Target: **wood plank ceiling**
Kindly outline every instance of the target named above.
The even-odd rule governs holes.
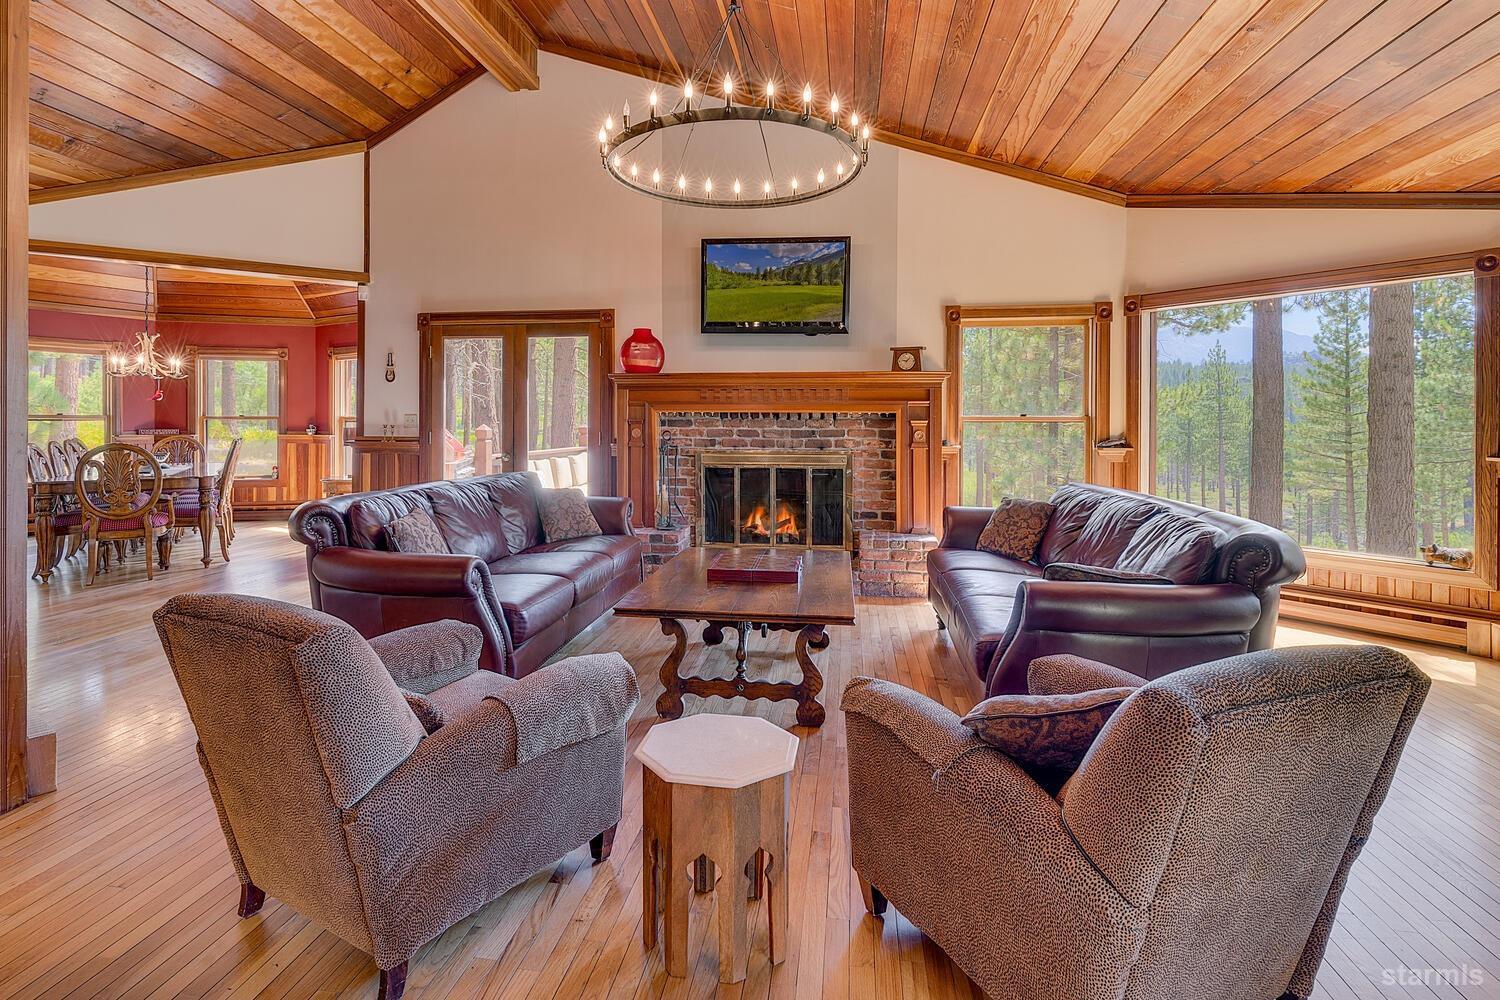
[[[410,0],[32,0],[30,67],[31,182],[33,189],[113,179],[366,139],[399,122],[476,70],[476,63]]]
[[[147,268],[138,264],[31,254],[29,262],[29,290],[31,308],[140,319],[147,305],[148,281],[156,320],[172,322],[228,322],[297,325],[326,325],[355,322],[358,290],[353,285],[177,268]]]
[[[1420,192],[1500,193],[1500,4],[1482,0],[747,0],[746,16],[788,69],[796,90],[804,80],[875,117],[889,140],[1118,198],[1145,204],[1206,196]],[[76,184],[376,137],[479,72],[474,61],[422,11],[434,0],[33,0],[31,101],[32,186]],[[724,0],[514,0],[545,47],[674,82],[704,53],[723,15]]]
[[[806,79],[825,95],[837,88],[845,106],[876,113],[878,125],[898,141],[932,144],[970,156],[1131,195],[1500,191],[1500,6],[1492,0],[776,0],[748,0],[744,13],[789,71],[796,91]],[[686,0],[516,0],[547,48],[631,64],[650,76],[674,82],[701,57],[723,16],[721,4]]]

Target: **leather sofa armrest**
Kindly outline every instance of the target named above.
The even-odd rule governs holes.
[[[994,508],[967,506],[949,506],[944,508],[943,517],[943,536],[940,546],[944,548],[975,549],[980,535],[994,513]]]
[[[515,733],[515,761],[518,765],[624,727],[640,699],[635,671],[618,652],[572,657],[540,669],[508,685],[484,700],[502,703],[511,715]]]
[[[1020,630],[1041,630],[1067,632],[1092,632],[1159,637],[1248,632],[1260,618],[1261,606],[1256,596],[1241,586],[1228,584],[1160,585],[1153,584],[1052,581],[1030,579],[1021,581],[1016,592],[1017,611],[1012,624]]]
[[[633,511],[633,502],[630,498],[612,497],[587,497],[590,509],[604,534],[611,535],[633,535],[634,531],[631,522]]]
[[[1295,541],[1281,531],[1244,531],[1230,538],[1220,552],[1216,576],[1219,581],[1235,584],[1257,592],[1294,580],[1306,571],[1305,555]]]
[[[1068,695],[1119,687],[1139,688],[1146,683],[1144,679],[1128,671],[1094,660],[1071,654],[1058,654],[1032,659],[1028,669],[1028,689],[1032,695]]]
[[[484,642],[483,632],[477,626],[450,619],[410,626],[370,638],[368,642],[399,687],[411,692],[426,694],[477,671]]]
[[[488,578],[488,567],[477,557],[467,555],[402,553],[342,547],[320,551],[311,561],[311,571],[318,584],[348,591],[397,596],[460,597],[478,593],[476,577]]]

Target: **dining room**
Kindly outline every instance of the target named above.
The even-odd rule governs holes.
[[[31,538],[27,567],[36,587],[111,586],[230,561],[238,522],[283,517],[300,502],[348,489],[358,386],[357,287],[344,282],[128,261],[33,253],[30,260],[26,467]]]

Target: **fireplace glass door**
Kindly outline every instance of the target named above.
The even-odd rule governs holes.
[[[784,546],[789,547],[847,547],[849,541],[848,478],[847,458],[841,454],[812,456],[720,453],[704,453],[699,455],[700,475],[699,542],[705,545]]]

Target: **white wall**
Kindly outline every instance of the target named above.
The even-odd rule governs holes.
[[[355,271],[364,270],[364,200],[363,155],[358,153],[39,204],[30,209],[29,230],[33,239]]]
[[[1500,245],[1500,210],[1327,209],[1134,209],[1127,211],[1126,282],[1128,292],[1168,291],[1202,285],[1470,251]]]
[[[637,326],[651,327],[667,346],[667,371],[838,370],[887,369],[894,344],[924,344],[931,367],[942,365],[941,304],[955,302],[1077,302],[1117,296],[1122,285],[1125,210],[876,143],[864,174],[848,188],[798,208],[726,211],[671,205],[629,191],[608,178],[598,163],[593,134],[605,113],[627,100],[641,108],[648,85],[639,79],[543,53],[540,91],[510,94],[486,79],[471,85],[378,147],[371,154],[371,292],[366,314],[369,357],[396,352],[398,383],[368,382],[369,423],[395,422],[417,409],[417,313],[458,309],[614,308],[619,337]],[[850,333],[846,336],[703,335],[699,330],[700,240],[706,237],[768,236],[852,236]]]

